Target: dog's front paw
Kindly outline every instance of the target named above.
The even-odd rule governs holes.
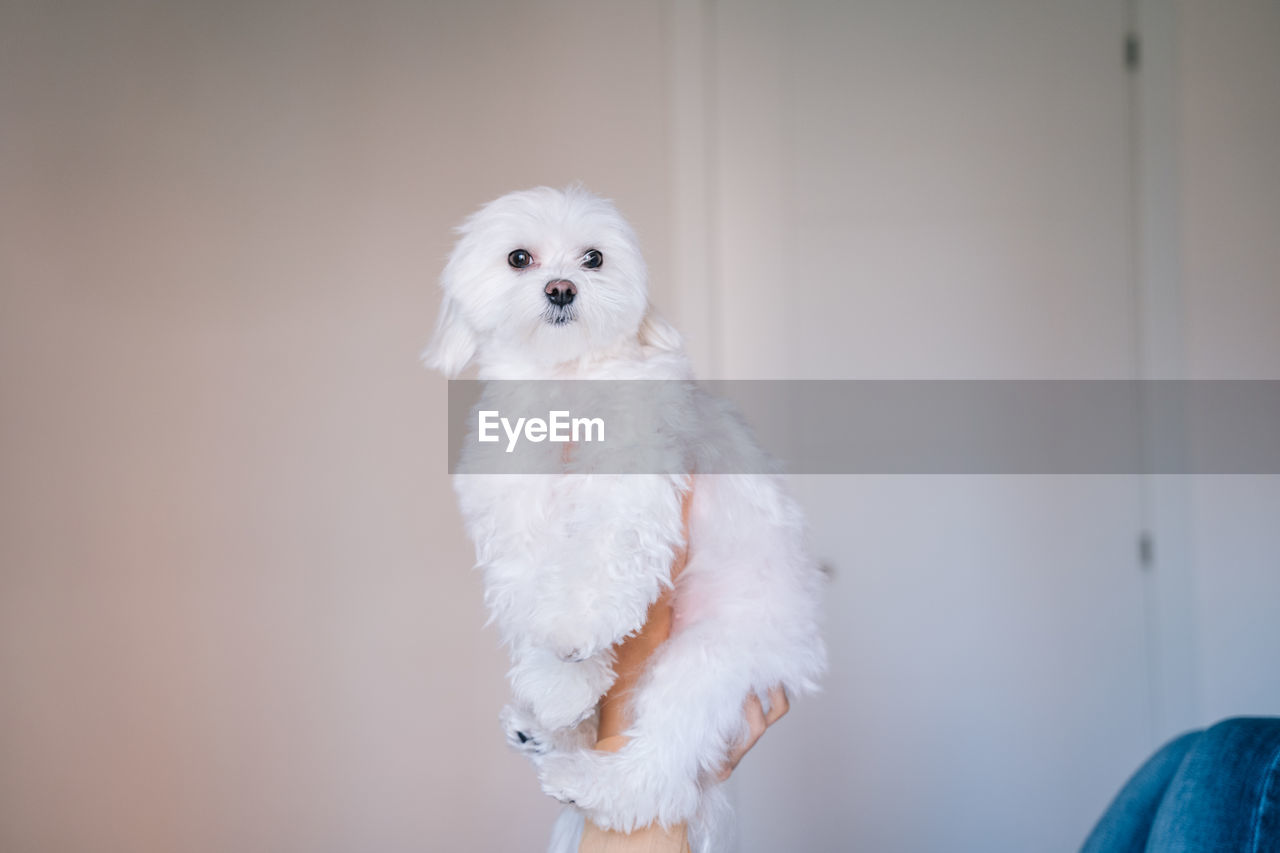
[[[593,715],[598,701],[615,680],[611,656],[599,656],[575,663],[567,663],[557,659],[549,649],[530,649],[523,652],[509,674],[516,703],[531,712],[543,731],[552,731],[576,727]]]
[[[612,634],[589,636],[585,632],[565,630],[556,632],[547,639],[546,646],[558,660],[564,663],[581,663],[599,655],[611,648],[617,642],[611,638]]]
[[[506,705],[500,715],[500,722],[509,746],[533,760],[549,751],[552,747],[552,740],[541,728],[532,714],[513,705]]]
[[[555,755],[548,761],[542,763],[539,769],[539,783],[544,793],[563,803],[577,805],[580,799],[585,803],[589,798],[588,793],[593,786],[595,773],[590,758],[585,751]]]
[[[568,607],[547,614],[545,619],[532,627],[531,638],[534,644],[549,650],[560,660],[566,662],[580,662],[606,654],[609,650],[642,627],[647,611],[647,602],[638,602],[634,612],[629,612],[629,608],[594,601],[590,606]]]
[[[696,779],[662,773],[652,763],[637,758],[625,749],[618,753],[607,753],[585,750],[548,755],[539,766],[539,781],[543,792],[564,803],[574,805],[585,813],[592,822],[602,829],[628,832],[655,822],[671,825],[687,821],[696,813],[701,792]]]
[[[547,756],[556,753],[575,752],[590,748],[596,741],[597,722],[593,714],[572,726],[551,730],[540,723],[532,711],[517,704],[508,704],[501,713],[500,721],[507,743],[511,748],[527,757],[536,767],[540,766]]]

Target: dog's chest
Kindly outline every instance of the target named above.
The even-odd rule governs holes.
[[[454,479],[459,502],[480,563],[489,575],[528,577],[549,572],[614,572],[622,583],[629,577],[646,576],[668,569],[672,555],[682,544],[681,490],[682,478],[666,475],[459,475]]]

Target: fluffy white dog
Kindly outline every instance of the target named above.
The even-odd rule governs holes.
[[[460,505],[485,575],[487,605],[511,654],[512,703],[501,714],[509,743],[532,758],[544,791],[572,806],[558,826],[552,848],[573,851],[583,815],[601,827],[626,831],[657,821],[667,825],[688,821],[695,850],[717,848],[716,816],[724,811],[716,779],[730,748],[745,736],[744,699],[781,684],[793,695],[812,690],[826,663],[818,629],[822,573],[803,545],[801,513],[776,476],[766,473],[763,454],[727,407],[684,382],[691,374],[678,334],[647,305],[647,271],[632,230],[611,203],[580,188],[543,188],[508,194],[468,218],[442,276],[443,306],[426,362],[452,378],[474,363],[481,379],[659,380],[656,405],[630,410],[624,432],[684,462],[660,473],[605,473],[604,449],[536,444],[534,474],[460,474],[454,479]],[[613,754],[594,750],[597,702],[615,681],[612,646],[642,627],[649,607],[669,585],[673,557],[686,546],[681,507],[689,490],[688,563],[674,586],[674,630],[652,658],[630,698],[628,743]]]

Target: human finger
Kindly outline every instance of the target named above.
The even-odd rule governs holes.
[[[781,684],[772,688],[769,692],[770,709],[765,718],[766,724],[771,725],[783,716],[789,711],[789,701],[785,689]]]
[[[759,696],[753,692],[744,703],[744,716],[747,723],[747,736],[732,748],[726,759],[726,763],[718,775],[719,781],[726,781],[745,755],[759,740],[771,723],[764,711],[762,702]]]

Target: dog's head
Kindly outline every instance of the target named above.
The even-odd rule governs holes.
[[[474,360],[500,368],[505,364],[529,368],[549,367],[599,352],[640,333],[647,306],[647,272],[634,232],[611,203],[576,186],[563,190],[542,187],[508,194],[482,207],[457,230],[460,236],[441,277],[444,298],[435,335],[423,358],[427,364],[448,376],[456,376]]]

